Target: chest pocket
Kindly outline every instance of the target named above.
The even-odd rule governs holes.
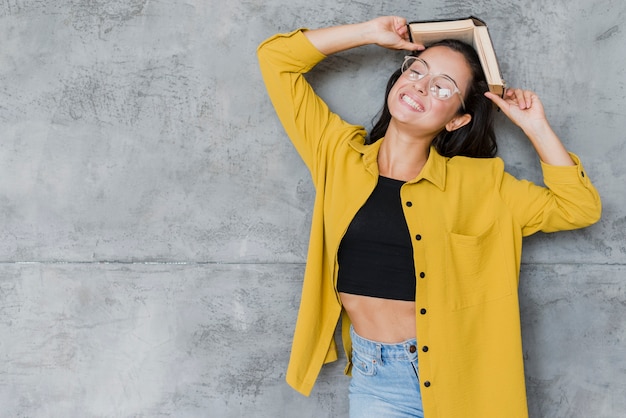
[[[476,236],[449,233],[447,237],[446,250],[446,277],[447,297],[453,310],[457,310],[484,303],[510,295],[512,290],[511,270],[511,262],[507,259],[510,255],[505,253],[497,221],[481,234]]]

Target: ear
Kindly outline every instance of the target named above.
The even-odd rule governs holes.
[[[445,127],[448,132],[451,132],[460,128],[466,125],[470,122],[472,118],[470,114],[465,113],[465,114],[458,116],[455,117],[446,124]]]

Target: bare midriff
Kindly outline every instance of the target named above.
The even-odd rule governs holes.
[[[342,303],[356,333],[363,338],[384,343],[396,343],[416,338],[415,302],[411,301],[393,300],[374,297],[340,293]]]

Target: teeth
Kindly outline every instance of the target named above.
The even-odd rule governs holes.
[[[418,111],[423,111],[423,108],[416,102],[410,97],[407,95],[403,95],[402,98],[402,100],[414,109]]]

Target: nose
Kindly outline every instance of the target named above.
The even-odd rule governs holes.
[[[427,95],[430,77],[428,75],[416,81],[413,84],[414,87],[419,93],[423,95]]]

